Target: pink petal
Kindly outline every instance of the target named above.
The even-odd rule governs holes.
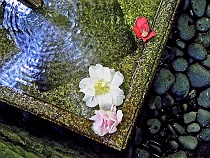
[[[136,23],[135,23],[140,29],[142,26],[142,25],[147,23],[147,19],[144,17],[140,17],[136,19]]]
[[[143,37],[142,36],[142,40],[145,42],[149,39],[156,35],[155,31],[151,31],[148,35],[149,36]]]
[[[133,28],[133,29],[135,33],[138,38],[141,38],[142,32],[141,34],[140,29],[136,24]]]

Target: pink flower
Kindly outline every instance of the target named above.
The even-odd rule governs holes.
[[[103,136],[108,133],[112,133],[116,132],[117,128],[115,127],[121,122],[123,115],[122,110],[117,110],[117,112],[116,113],[116,108],[115,106],[110,109],[112,110],[106,110],[106,111],[101,109],[99,110],[95,110],[95,115],[90,118],[90,120],[95,121],[93,124],[92,128],[94,132],[100,136]]]
[[[150,29],[148,25],[147,20],[145,17],[140,17],[136,19],[135,25],[133,29],[134,29],[134,33],[135,32],[137,37],[140,38],[145,42],[149,39],[156,35],[155,31],[152,30],[150,33]]]

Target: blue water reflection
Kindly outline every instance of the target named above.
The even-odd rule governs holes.
[[[82,69],[82,67],[89,65],[89,59],[94,59],[94,56],[90,53],[86,53],[90,45],[82,43],[78,36],[80,33],[80,28],[75,26],[76,11],[75,2],[71,4],[67,1],[61,6],[69,6],[66,8],[62,8],[59,13],[52,9],[53,14],[47,11],[44,15],[29,8],[23,4],[16,0],[9,0],[6,4],[4,14],[3,27],[8,29],[10,33],[10,37],[14,40],[19,52],[15,54],[11,51],[0,63],[0,85],[11,87],[19,91],[23,91],[23,85],[30,86],[35,83],[42,90],[47,90],[51,87],[62,84],[76,72]],[[58,26],[50,20],[55,15],[54,11],[66,20],[70,20],[63,26]],[[59,5],[60,4],[52,3],[48,1],[44,5],[58,9]]]

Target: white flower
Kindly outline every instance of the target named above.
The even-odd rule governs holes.
[[[81,92],[85,93],[85,95],[83,99],[88,107],[94,107],[99,104],[101,110],[102,109],[107,110],[111,108],[112,105],[118,106],[122,104],[125,97],[124,92],[118,87],[123,83],[124,77],[118,70],[116,73],[114,69],[109,69],[108,67],[104,67],[100,64],[96,64],[96,66],[91,66],[89,67],[89,71],[90,77],[82,79],[79,84],[80,90]]]

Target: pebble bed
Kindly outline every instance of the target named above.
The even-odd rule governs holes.
[[[137,158],[162,157],[180,158],[193,157],[198,157],[200,156],[192,153],[200,147],[203,142],[210,142],[210,58],[210,2],[205,0],[185,0],[184,5],[181,9],[176,21],[175,26],[166,47],[164,51],[163,57],[157,70],[153,84],[149,94],[149,98],[143,107],[142,113],[139,119],[134,138],[135,151],[133,155]],[[208,157],[208,155],[204,155],[203,157]]]
[[[175,24],[163,54],[163,56],[157,71],[146,101],[142,109],[136,125],[131,139],[126,150],[121,152],[116,151],[99,144],[88,139],[70,132],[45,120],[40,119],[30,114],[4,104],[0,104],[0,111],[1,117],[0,122],[10,125],[19,127],[36,136],[54,141],[65,145],[66,148],[70,148],[77,149],[79,146],[81,151],[87,157],[98,157],[115,158],[120,157],[133,158],[148,158],[152,157],[156,158],[160,157],[175,158],[186,158],[209,157],[210,141],[210,1],[204,0],[185,0],[180,8],[180,12],[177,16],[177,20]],[[10,116],[6,115],[9,113],[13,114]],[[54,157],[48,153],[50,157]]]

